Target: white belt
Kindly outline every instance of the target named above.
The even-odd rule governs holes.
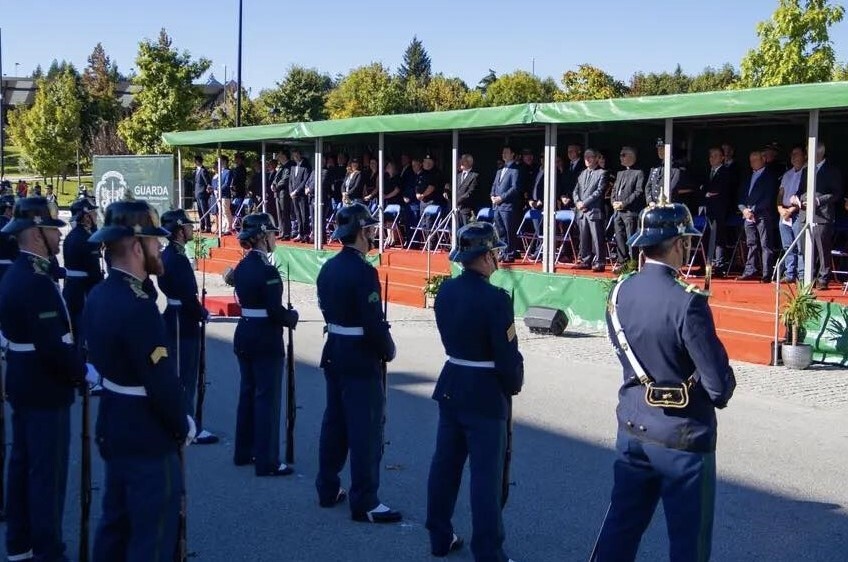
[[[143,386],[125,386],[119,385],[103,377],[100,382],[105,389],[118,394],[130,396],[145,397],[147,396],[147,392]]]
[[[328,333],[339,335],[350,336],[364,336],[364,329],[361,327],[351,327],[341,326],[336,324],[328,323],[327,328]]]
[[[5,340],[6,348],[11,351],[20,352],[28,352],[35,351],[35,345],[32,343],[18,343],[7,340]],[[68,344],[73,344],[73,338],[70,333],[66,333],[66,334],[62,336],[62,342]]]
[[[477,368],[485,368],[490,369],[495,368],[495,361],[473,361],[456,358],[448,356],[447,361],[450,363],[460,366],[470,367]]]
[[[9,265],[13,264],[13,261],[9,259],[0,259],[0,265]]]
[[[167,304],[171,306],[182,306],[182,301],[178,299],[172,299],[168,298],[167,300]]]
[[[244,318],[267,318],[268,314],[266,309],[259,309],[241,308],[241,316]]]
[[[88,277],[88,273],[84,271],[66,269],[66,277],[77,278],[83,278]]]
[[[9,554],[7,558],[9,562],[14,562],[30,560],[34,557],[33,550],[26,551],[28,552],[18,554],[14,554],[16,555]]]

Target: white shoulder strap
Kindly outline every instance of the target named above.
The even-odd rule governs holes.
[[[619,281],[614,287],[610,299],[610,317],[613,328],[615,332],[615,336],[621,351],[623,351],[641,384],[647,385],[652,381],[633,352],[630,346],[618,317],[617,308],[617,300],[619,291],[624,281]]]

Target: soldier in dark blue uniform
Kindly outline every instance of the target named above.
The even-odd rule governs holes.
[[[16,237],[21,252],[0,283],[0,319],[7,345],[6,389],[12,409],[12,428],[13,442],[8,470],[7,523],[6,549],[10,560],[67,560],[62,535],[62,524],[67,480],[70,436],[70,407],[73,402],[73,389],[84,380],[86,366],[72,338],[70,319],[59,289],[50,275],[50,257],[58,252],[63,221],[51,217],[47,202],[43,197],[22,198],[14,206],[14,217],[3,229],[3,234]]]
[[[325,373],[327,404],[323,419],[319,447],[319,471],[316,482],[320,506],[331,507],[344,500],[346,493],[340,486],[339,473],[345,465],[349,450],[351,478],[350,507],[353,519],[360,522],[391,523],[400,521],[403,515],[381,503],[378,497],[383,436],[382,423],[385,405],[380,361],[390,361],[395,357],[396,349],[382,311],[380,285],[377,272],[364,258],[373,243],[375,221],[363,204],[354,204],[340,209],[336,216],[337,227],[331,237],[344,243],[344,248],[324,264],[317,279],[318,300],[326,325],[327,337],[320,364]]]
[[[159,288],[168,300],[163,316],[171,345],[170,349],[174,356],[179,358],[180,377],[187,411],[191,413],[195,412],[195,398],[197,387],[199,370],[201,329],[200,324],[208,319],[208,312],[202,308],[198,298],[198,288],[193,269],[185,253],[185,245],[192,237],[194,222],[189,219],[184,210],[180,209],[164,212],[161,218],[162,227],[170,233],[168,245],[162,253],[164,274],[157,278]],[[194,444],[213,444],[219,441],[217,436],[205,430],[201,427],[197,427],[197,435]]]
[[[71,206],[72,220],[76,223],[64,240],[63,253],[66,276],[63,293],[72,322],[74,338],[78,345],[82,340],[80,332],[82,315],[86,297],[93,287],[103,279],[100,260],[101,254],[99,245],[89,244],[88,240],[96,226],[96,215],[97,207],[88,199],[77,199]]]
[[[157,213],[145,201],[118,201],[106,208],[104,226],[91,236],[90,243],[105,243],[111,256],[111,267],[108,278],[92,290],[87,300],[83,317],[83,332],[89,360],[101,377],[104,392],[101,398],[96,425],[96,441],[105,464],[105,481],[101,520],[96,531],[93,562],[108,562],[120,560],[173,561],[178,536],[180,500],[184,485],[178,453],[183,443],[188,444],[195,435],[194,423],[186,410],[179,382],[177,360],[169,350],[169,342],[163,320],[155,301],[142,286],[148,276],[163,274],[160,240],[169,233],[160,227]]]
[[[618,282],[612,292],[607,316],[608,332],[624,369],[624,383],[619,391],[617,457],[614,467],[614,484],[610,507],[598,540],[596,555],[599,562],[634,561],[641,537],[651,520],[658,501],[662,499],[668,527],[671,562],[706,561],[710,558],[715,490],[716,408],[724,408],[733,394],[736,382],[725,350],[717,336],[706,294],[678,279],[678,270],[687,260],[692,237],[699,234],[685,205],[660,203],[641,212],[639,230],[628,240],[630,245],[643,251],[647,261],[639,273]]]
[[[17,243],[14,237],[8,234],[2,233],[2,229],[11,220],[15,201],[14,195],[7,194],[0,196],[0,281],[11,265],[18,256],[18,248]]]
[[[256,476],[283,476],[293,473],[292,468],[279,461],[282,384],[284,361],[283,330],[287,327],[295,328],[298,320],[298,313],[283,306],[283,283],[277,268],[270,264],[269,257],[275,246],[275,235],[278,231],[268,213],[245,216],[239,238],[242,247],[249,250],[233,271],[233,280],[242,315],[235,330],[234,349],[239,365],[241,376],[235,442],[234,463],[239,466],[254,463]]]
[[[505,292],[489,283],[489,276],[498,269],[498,253],[507,245],[499,240],[494,226],[488,223],[472,223],[459,230],[457,246],[449,258],[463,265],[464,273],[443,283],[435,300],[436,322],[448,357],[434,390],[433,398],[439,402],[439,420],[436,449],[431,465],[428,487],[428,509],[426,526],[430,533],[432,555],[442,557],[462,547],[462,540],[456,535],[451,521],[466,459],[470,457],[471,475],[471,501],[473,530],[471,548],[476,562],[506,562],[508,558],[503,551],[502,492],[507,434],[507,419],[512,397],[520,392],[523,382],[523,359],[518,349],[511,298]]]

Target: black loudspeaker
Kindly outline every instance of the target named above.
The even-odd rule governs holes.
[[[524,321],[526,325],[532,333],[550,334],[556,336],[562,335],[568,324],[568,318],[562,310],[550,308],[533,306],[528,308],[524,315]]]

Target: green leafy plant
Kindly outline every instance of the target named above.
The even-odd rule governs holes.
[[[205,259],[209,257],[209,248],[206,246],[204,238],[199,232],[195,232],[192,238],[188,243],[187,246],[191,248],[193,256],[195,260],[201,259]]]
[[[450,275],[441,274],[435,275],[425,279],[425,285],[423,289],[425,294],[431,297],[435,297],[437,294],[443,281],[446,279],[450,278]]]
[[[604,288],[606,293],[610,293],[616,284],[625,276],[638,271],[638,263],[636,259],[630,259],[622,265],[622,269],[619,271],[617,276],[611,279],[602,279],[599,281]]]
[[[781,319],[789,331],[791,345],[798,345],[799,335],[806,323],[817,320],[821,317],[823,306],[816,298],[812,291],[814,285],[800,282],[795,287],[791,286],[784,291],[785,301],[782,312]]]

